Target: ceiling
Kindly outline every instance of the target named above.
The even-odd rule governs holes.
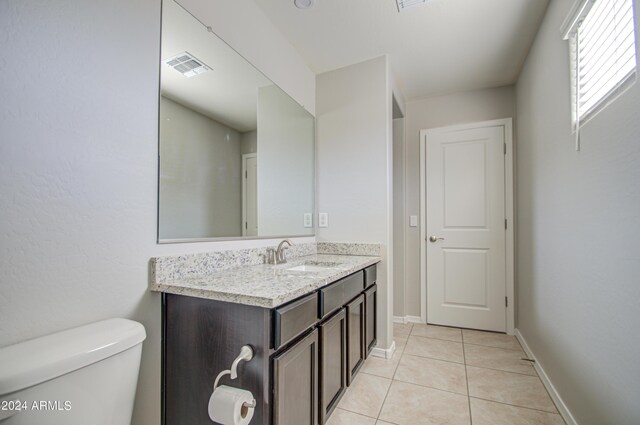
[[[429,0],[424,4],[398,13],[395,0],[316,0],[314,8],[303,10],[295,7],[292,0],[254,0],[264,12],[292,44],[315,73],[323,73],[385,54],[389,55],[391,67],[407,100],[448,93],[507,85],[515,82],[537,31],[549,0]]]
[[[206,27],[173,1],[163,1],[162,22],[162,47],[161,60],[163,61],[185,51],[204,62],[212,71],[189,78],[165,64],[161,63],[161,91],[163,95],[185,106],[241,132],[256,130],[257,102],[258,88],[274,84],[217,36],[209,32]]]

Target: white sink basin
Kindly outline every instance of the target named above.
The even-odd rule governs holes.
[[[314,265],[305,264],[296,266],[293,267],[285,269],[289,271],[294,271],[311,272],[324,271],[328,269],[329,268],[325,267]]]
[[[324,271],[340,266],[340,263],[333,262],[311,261],[306,262],[292,267],[286,268],[287,271],[291,271],[312,272]]]

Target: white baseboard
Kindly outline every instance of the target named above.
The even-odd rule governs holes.
[[[371,351],[371,355],[375,357],[378,357],[387,359],[391,359],[396,349],[396,345],[395,341],[393,341],[390,347],[386,349],[382,348],[376,347]]]
[[[403,324],[407,323],[407,317],[405,316],[393,316],[393,322],[395,323],[399,323]]]
[[[554,402],[560,414],[568,425],[578,425],[577,422],[569,410],[559,394],[553,385],[547,374],[542,367],[531,350],[523,336],[518,329],[515,329],[515,335],[525,351],[529,359],[535,360],[534,366],[541,380]]]
[[[394,316],[393,318],[393,322],[396,323],[400,323],[404,324],[409,323],[418,323],[423,324],[425,323],[421,318],[420,316]]]

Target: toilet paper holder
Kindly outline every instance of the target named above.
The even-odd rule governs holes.
[[[241,361],[249,361],[253,358],[254,354],[253,348],[249,345],[245,345],[241,347],[240,353],[235,359],[232,363],[231,368],[223,371],[218,374],[214,382],[213,392],[218,387],[219,381],[224,375],[229,375],[232,380],[237,378],[237,367]],[[250,403],[243,403],[243,406],[250,408],[255,408],[257,403],[255,399]]]

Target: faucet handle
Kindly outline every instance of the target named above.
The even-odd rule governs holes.
[[[266,251],[266,263],[275,265],[276,263],[277,265],[277,259],[276,250],[273,248],[267,248]]]
[[[278,258],[279,262],[284,263],[286,262],[286,249],[287,251],[289,247],[287,246],[283,246],[281,249],[280,257],[279,260]]]

